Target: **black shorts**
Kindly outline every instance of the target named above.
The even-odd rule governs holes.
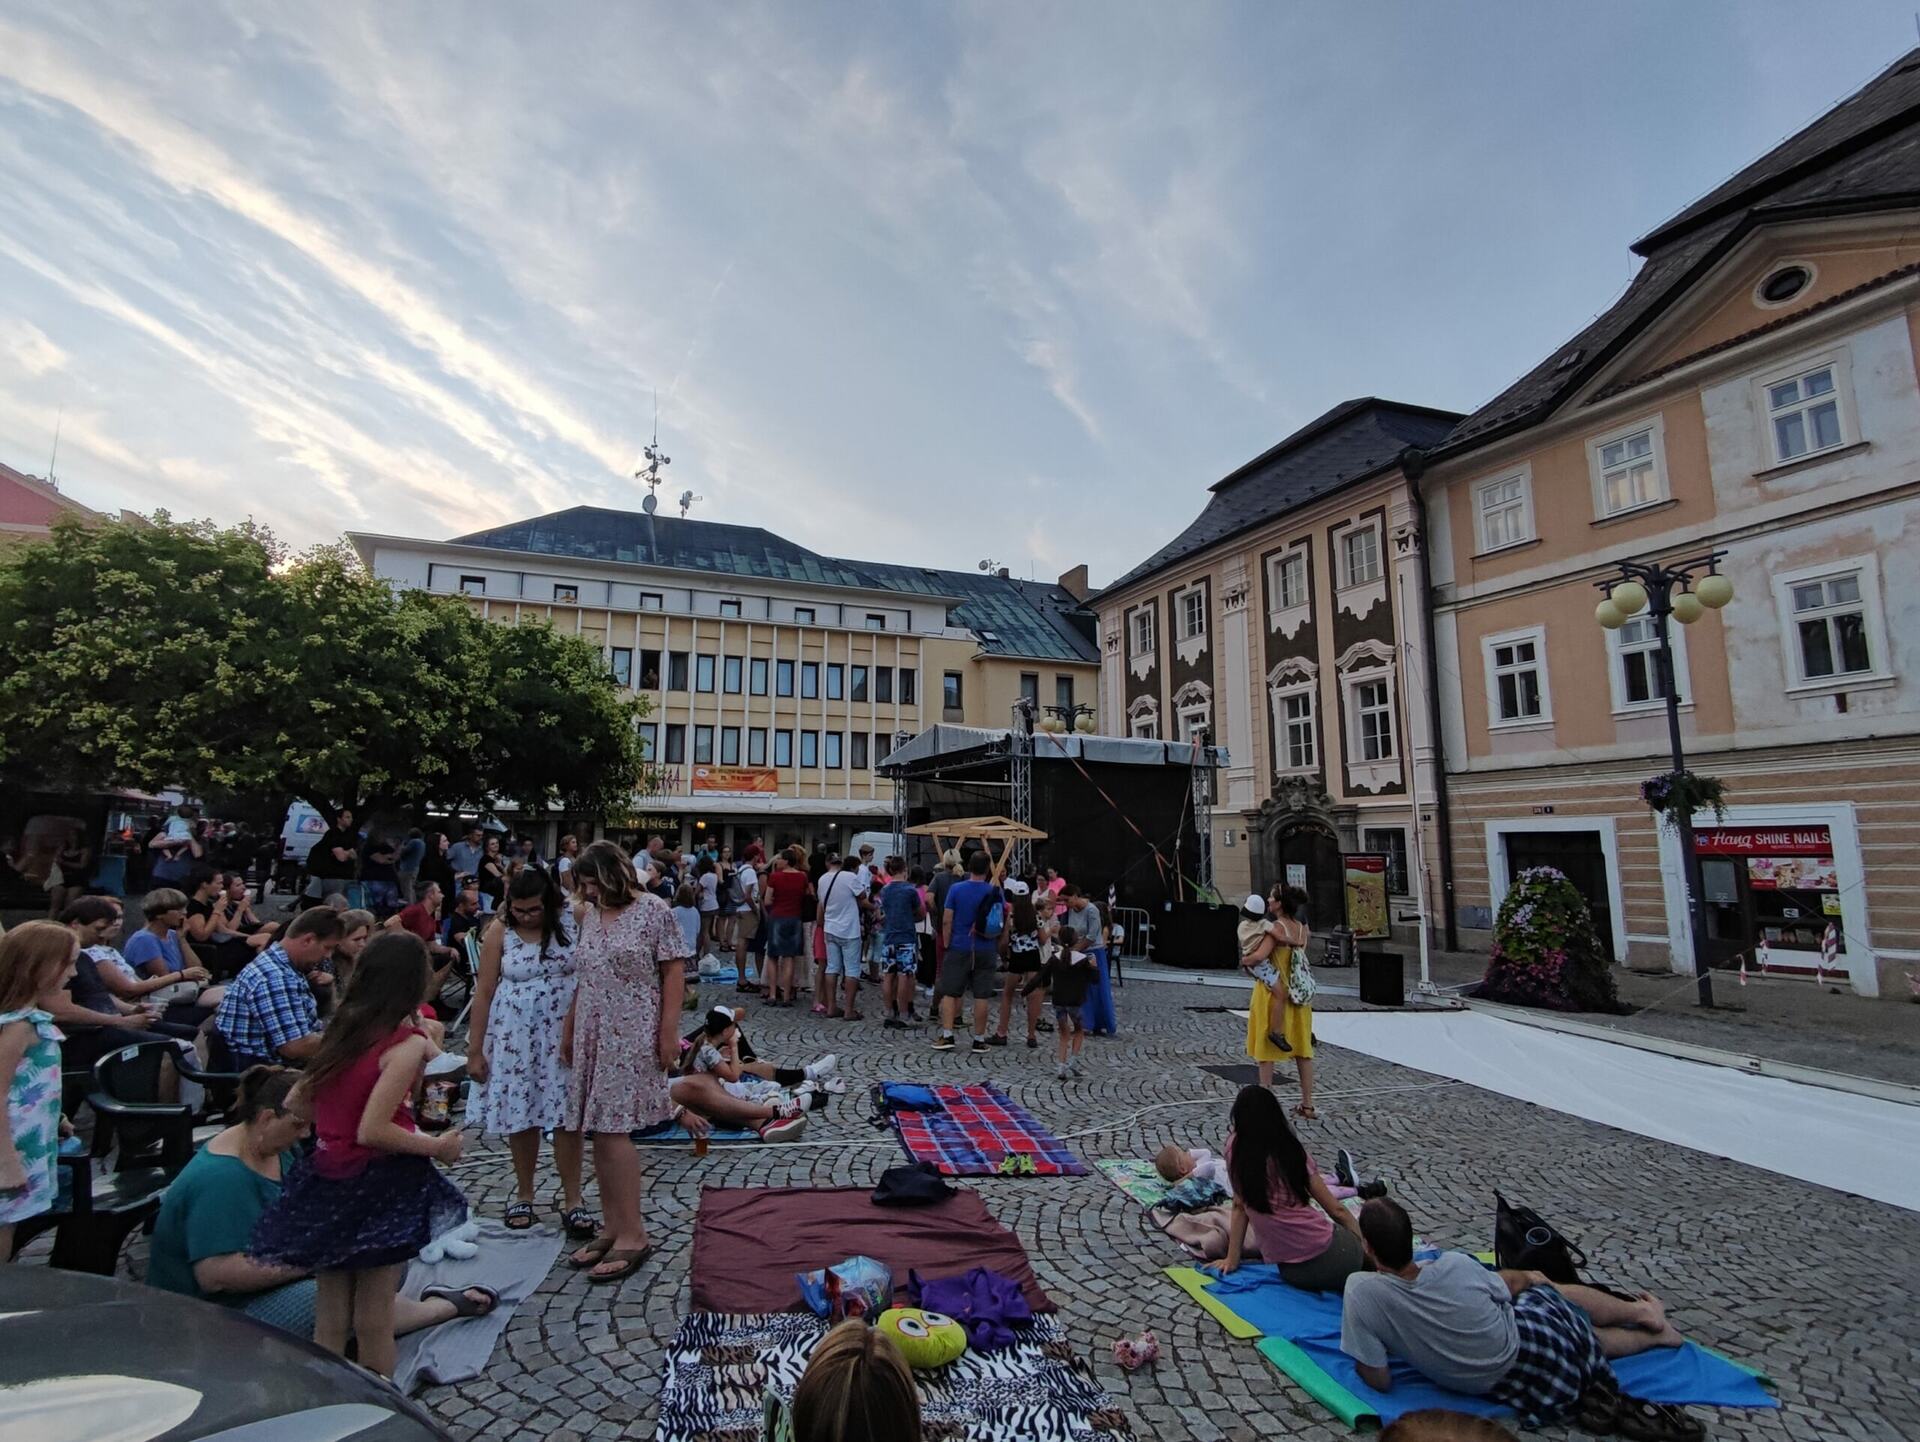
[[[963,997],[970,991],[975,1000],[990,1000],[998,991],[999,964],[997,951],[992,945],[977,948],[956,944],[948,947],[940,963],[936,991],[939,996]]]

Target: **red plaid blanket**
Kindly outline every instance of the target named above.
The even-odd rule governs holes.
[[[890,1116],[897,1135],[911,1159],[933,1163],[945,1176],[1000,1174],[1003,1158],[1013,1153],[1032,1156],[1035,1175],[1085,1175],[1088,1169],[1064,1143],[1045,1129],[1026,1110],[992,1085],[971,1084],[962,1086],[937,1086],[932,1089],[944,1108],[936,1111],[896,1111]]]

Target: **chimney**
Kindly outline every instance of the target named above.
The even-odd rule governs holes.
[[[1083,563],[1060,575],[1057,583],[1060,589],[1068,594],[1075,602],[1085,602],[1090,590],[1088,566]]]
[[[1005,580],[1011,578],[1010,568],[1002,566],[995,573],[998,578]]]

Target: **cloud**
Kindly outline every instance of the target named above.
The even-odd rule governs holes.
[[[12,365],[29,377],[38,377],[65,367],[68,358],[66,353],[33,323],[20,318],[8,319],[0,318],[0,355],[4,355]]]

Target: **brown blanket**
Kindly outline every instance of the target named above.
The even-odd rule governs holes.
[[[856,1255],[867,1255],[891,1267],[897,1294],[905,1292],[910,1268],[926,1279],[956,1275],[979,1265],[1016,1280],[1035,1312],[1052,1312],[1056,1307],[1039,1285],[1020,1240],[992,1217],[978,1193],[962,1189],[950,1197],[925,1206],[881,1207],[872,1204],[869,1187],[808,1189],[788,1188],[703,1189],[694,1231],[691,1306],[696,1311],[759,1314],[797,1309],[802,1305],[794,1275],[826,1267]]]

